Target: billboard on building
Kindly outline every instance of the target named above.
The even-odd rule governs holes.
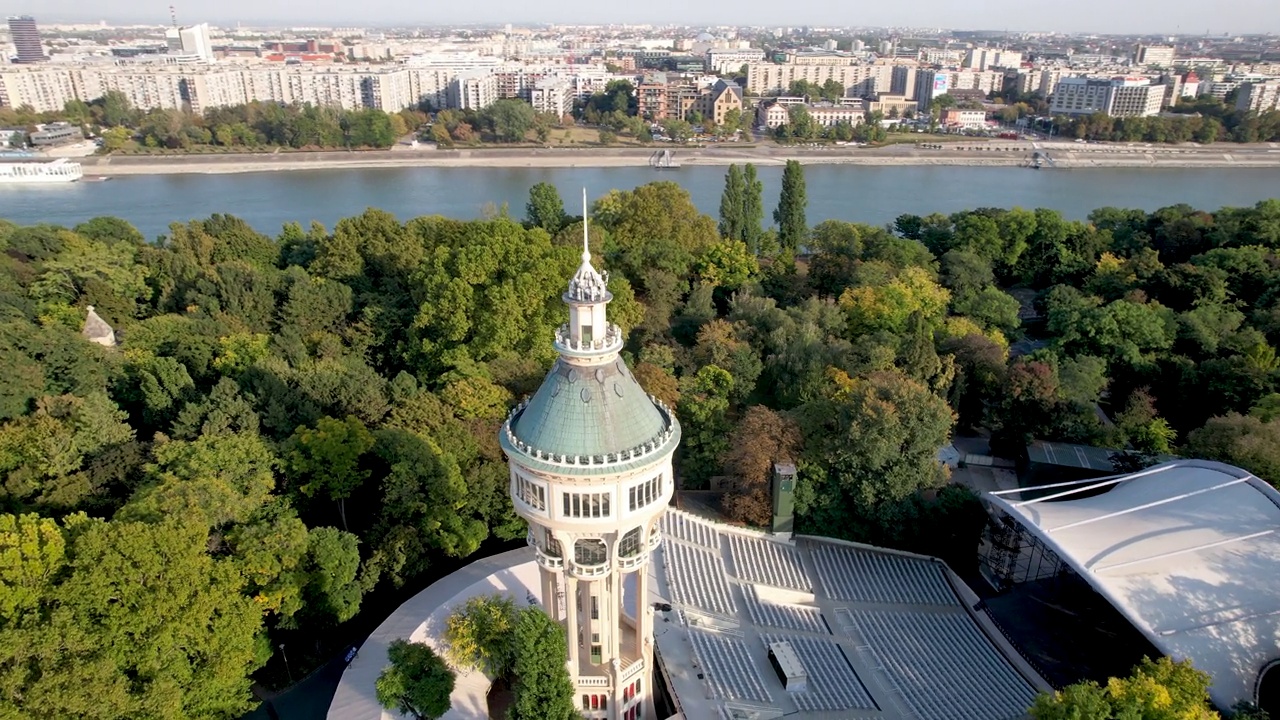
[[[945,73],[935,73],[933,80],[932,96],[936,97],[940,95],[947,94],[949,90],[949,74]]]

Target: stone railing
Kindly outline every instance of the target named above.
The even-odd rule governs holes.
[[[614,324],[609,324],[603,337],[594,339],[590,342],[577,342],[571,337],[569,325],[565,324],[557,328],[555,332],[555,345],[559,350],[567,352],[580,353],[614,351],[621,349],[623,342],[623,337],[620,328]]]
[[[609,684],[609,679],[605,677],[589,676],[587,677],[577,677],[574,682],[577,686],[584,687],[607,687]]]
[[[617,561],[618,568],[621,570],[630,570],[638,567],[644,564],[648,558],[648,552],[635,555],[627,557],[619,557]]]
[[[535,546],[535,556],[539,565],[551,570],[561,570],[564,565],[562,558],[544,553],[541,549]]]
[[[644,443],[628,450],[602,455],[570,455],[547,452],[532,446],[519,439],[511,429],[512,423],[527,406],[527,401],[522,402],[510,411],[503,425],[503,432],[507,441],[511,447],[523,455],[538,461],[552,465],[569,468],[576,467],[606,467],[629,463],[663,451],[675,435],[672,410],[651,394],[650,399],[659,409],[666,420],[666,426],[659,434]]]
[[[619,682],[624,682],[640,674],[643,669],[645,664],[643,659],[638,659],[631,662],[622,672],[619,677]]]
[[[610,570],[610,565],[607,561],[603,563],[590,565],[583,565],[573,564],[571,567],[571,574],[576,577],[583,578],[590,578],[601,577],[609,574]]]

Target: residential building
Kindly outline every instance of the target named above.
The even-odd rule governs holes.
[[[694,104],[694,109],[701,114],[704,118],[713,119],[716,125],[722,125],[725,121],[728,111],[735,109],[741,111],[743,107],[741,88],[735,83],[719,80],[711,86],[701,91]]]
[[[662,74],[649,74],[642,77],[637,86],[637,111],[640,116],[655,121],[668,118],[668,84],[667,77]]]
[[[42,67],[29,67],[7,68],[0,66],[0,105],[11,107],[29,106],[37,112],[56,112],[64,110],[66,102],[79,98],[73,85],[71,73],[64,70]]]
[[[8,22],[10,36],[16,50],[16,62],[24,64],[41,62],[47,60],[44,53],[38,28],[33,16],[10,16]]]
[[[940,115],[940,124],[944,127],[951,129],[981,129],[986,127],[986,112],[982,110],[954,108],[945,108]]]
[[[928,111],[936,97],[959,90],[970,90],[977,91],[975,95],[984,97],[1003,88],[1004,76],[1003,71],[989,70],[984,71],[972,70],[923,70],[917,71],[914,97],[921,111]]]
[[[1175,58],[1175,47],[1166,45],[1148,45],[1138,44],[1135,49],[1134,57],[1136,65],[1145,66],[1155,66],[1163,68],[1172,68]]]
[[[712,49],[707,51],[705,58],[705,71],[721,74],[737,73],[745,64],[764,62],[765,54],[762,49],[749,48],[747,49]]]
[[[659,525],[674,491],[672,459],[682,433],[673,411],[646,393],[619,354],[626,335],[606,318],[607,304],[614,298],[606,288],[608,276],[594,269],[584,236],[582,262],[562,297],[568,306],[568,321],[556,331],[554,345],[560,356],[538,390],[509,414],[497,436],[509,463],[511,499],[515,512],[529,524],[528,538],[537,564],[542,607],[567,639],[567,667],[575,698],[581,697],[585,717],[607,720],[653,717],[655,608],[648,602],[654,577],[649,555],[662,544]]]
[[[760,104],[757,108],[756,121],[757,126],[762,126],[772,129],[786,124],[789,120],[789,114],[788,105],[778,101],[774,101]]]
[[[999,49],[981,47],[968,50],[961,66],[966,69],[986,70],[994,68],[1017,68],[1021,66],[1023,59],[1022,53]]]
[[[559,118],[571,113],[575,98],[572,85],[569,81],[561,77],[548,77],[537,82],[530,91],[530,102],[536,112],[552,114]]]
[[[1241,85],[1237,94],[1236,105],[1237,109],[1244,111],[1251,111],[1259,113],[1280,109],[1280,79],[1259,82],[1248,82]]]
[[[499,98],[497,80],[493,74],[479,71],[474,71],[460,74],[453,79],[449,87],[449,108],[481,110],[487,107]]]
[[[786,64],[758,63],[748,65],[747,90],[758,95],[773,96],[788,93],[792,83],[801,80],[820,86],[830,80],[839,83],[845,90],[845,95],[857,97],[892,91],[897,63],[889,61],[879,61],[855,65],[819,64]]]
[[[959,66],[965,55],[965,51],[939,48],[921,48],[918,52],[917,56],[919,61],[923,64],[945,66]]]
[[[1079,115],[1088,115],[1101,112],[1116,117],[1131,117],[1152,116],[1159,113],[1164,101],[1166,89],[1163,84],[1152,84],[1149,79],[1132,77],[1098,78],[1081,77],[1061,79],[1050,101],[1050,114]]]

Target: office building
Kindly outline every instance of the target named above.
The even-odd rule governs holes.
[[[1175,50],[1173,46],[1155,45],[1141,45],[1136,45],[1134,57],[1136,64],[1142,66],[1155,66],[1163,68],[1169,68],[1173,66],[1175,58]]]
[[[193,26],[170,28],[166,30],[166,43],[170,54],[195,62],[212,62],[215,58],[208,23],[201,23]]]
[[[34,18],[27,16],[12,16],[7,19],[11,38],[16,50],[16,62],[25,64],[41,62],[48,59],[44,54],[39,32]]]
[[[1152,85],[1149,79],[1128,77],[1102,78],[1077,77],[1061,79],[1050,101],[1050,113],[1056,115],[1090,115],[1096,113],[1105,113],[1114,117],[1137,117],[1157,115],[1165,99],[1166,87],[1162,84]]]

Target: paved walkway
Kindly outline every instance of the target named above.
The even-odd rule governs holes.
[[[518,607],[528,606],[530,595],[536,600],[541,591],[532,548],[526,547],[505,552],[473,563],[439,580],[404,603],[373,632],[361,647],[357,656],[343,674],[328,711],[327,720],[395,720],[403,716],[382,708],[376,699],[375,686],[377,677],[388,663],[387,649],[393,640],[400,639],[426,643],[439,651],[445,620],[454,610],[472,596],[501,593],[513,596]],[[478,671],[458,672],[450,710],[441,720],[488,720],[486,695],[492,680]]]

